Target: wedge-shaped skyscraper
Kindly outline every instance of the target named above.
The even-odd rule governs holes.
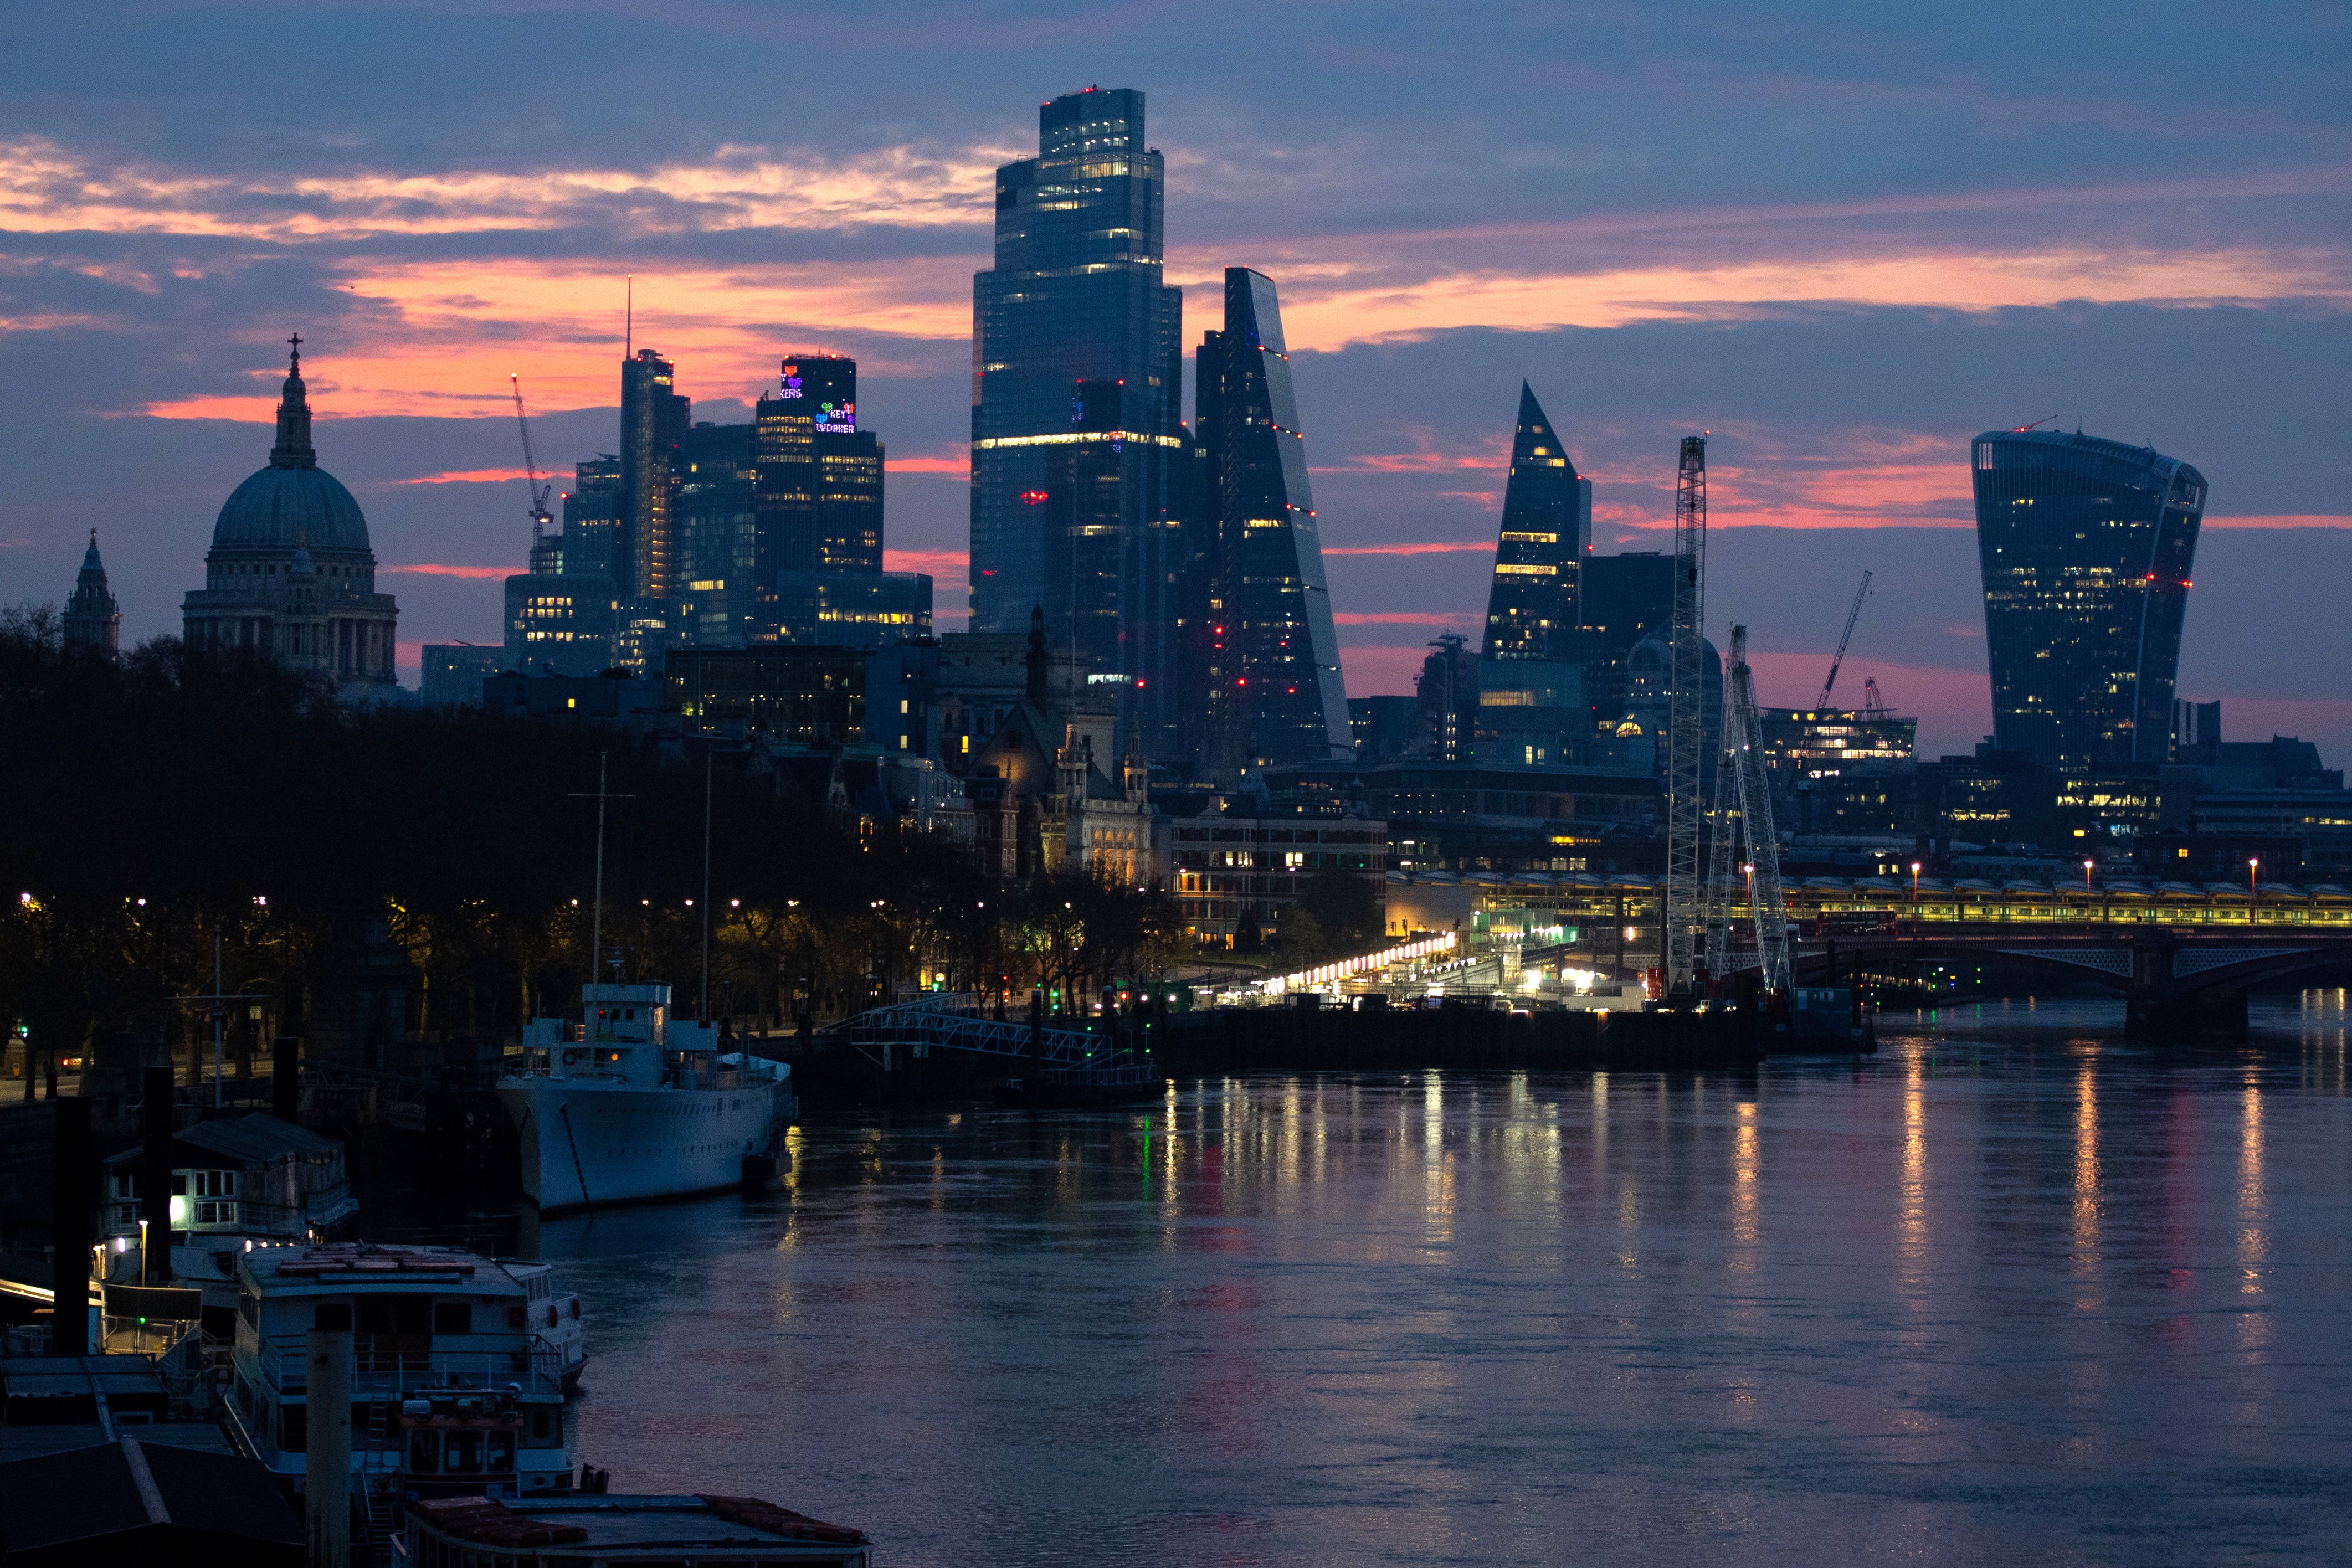
[[[1997,746],[2061,768],[2164,761],[2168,756],[2172,703],[2185,609],[2207,486],[2198,469],[2148,448],[2059,432],[1994,431],[1975,439],[1972,465]]]
[[[1481,762],[1527,765],[1568,763],[1593,728],[1578,645],[1582,568],[1591,538],[1591,482],[1580,476],[1530,388],[1523,381],[1498,539],[1480,668],[1477,754]]]
[[[1203,335],[1196,384],[1196,433],[1203,447],[1217,521],[1206,613],[1207,768],[1228,776],[1243,768],[1346,758],[1353,753],[1344,687],[1299,420],[1274,283],[1255,270],[1234,267],[1225,272],[1224,328]]]

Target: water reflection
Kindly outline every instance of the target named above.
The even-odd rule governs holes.
[[[2325,1558],[2352,1493],[2352,1371],[2338,1306],[2352,1281],[2340,1238],[2352,1151],[2338,996],[2259,1007],[2249,1047],[2148,1048],[2118,1039],[2095,1004],[1983,1005],[1891,1031],[1874,1061],[1770,1063],[1757,1075],[1300,1075],[1183,1082],[1143,1105],[1090,1113],[971,1110],[797,1134],[782,1194],[545,1225],[541,1244],[589,1301],[592,1357],[580,1451],[629,1488],[753,1492],[874,1530],[893,1563],[1276,1563],[1772,1561],[2198,1561]]]

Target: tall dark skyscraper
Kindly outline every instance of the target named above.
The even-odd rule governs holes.
[[[1583,666],[1578,656],[1580,572],[1591,542],[1591,486],[1577,472],[1530,388],[1523,381],[1498,540],[1479,675],[1476,745],[1480,761],[1525,765],[1569,763],[1593,731]]]
[[[623,363],[622,393],[621,511],[614,565],[622,599],[642,605],[657,605],[672,597],[677,563],[672,509],[674,484],[670,457],[689,426],[690,401],[674,392],[674,366],[653,350],[638,350]]]
[[[1972,465],[1997,746],[2066,768],[2165,760],[2183,619],[2207,486],[2199,470],[2147,448],[2058,432],[1994,431],[1975,439]]]
[[[1088,89],[1041,106],[1039,155],[999,169],[993,268],[975,275],[971,541],[972,631],[1025,632],[1033,607],[1044,608],[1049,631],[1130,684],[1129,710],[1151,743],[1175,727],[1182,528],[1171,508],[1171,474],[1187,449],[1181,421],[1181,294],[1162,285],[1162,156],[1145,145],[1144,97],[1139,90]]]
[[[1352,752],[1345,694],[1301,432],[1275,285],[1250,268],[1226,269],[1224,327],[1203,335],[1196,379],[1196,429],[1205,448],[1218,520],[1213,559],[1205,564],[1211,580],[1207,703],[1209,769],[1226,774],[1244,768],[1343,758]]]

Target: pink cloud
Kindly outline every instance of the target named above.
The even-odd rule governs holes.
[[[437,576],[473,580],[500,580],[517,573],[518,568],[511,566],[481,566],[428,563],[388,564],[379,566],[377,570],[383,572]]]
[[[1491,552],[1496,547],[1492,542],[1417,542],[1410,543],[1361,546],[1324,546],[1322,553],[1327,556],[1414,556],[1429,554],[1469,552]]]
[[[394,481],[395,484],[406,486],[456,483],[499,483],[527,479],[530,476],[523,468],[493,468],[465,471],[448,471]],[[542,475],[541,478],[545,479],[550,476]]]
[[[2352,516],[2315,514],[2282,514],[2284,515],[2207,516],[2200,526],[2205,528],[2244,529],[2273,528],[2278,529],[2352,528]]]
[[[1333,617],[1338,625],[1407,625],[1451,628],[1475,623],[1476,618],[1469,615],[1402,612],[1335,612]]]
[[[960,452],[956,454],[913,456],[891,456],[887,459],[887,467],[892,473],[931,474],[949,476],[960,478],[967,477],[970,471],[969,456]]]
[[[965,551],[950,549],[909,550],[890,549],[885,551],[885,569],[893,571],[928,573],[938,579],[953,579],[960,583],[968,576],[969,558]]]

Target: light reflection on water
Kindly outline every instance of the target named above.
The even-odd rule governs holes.
[[[577,1447],[624,1489],[751,1492],[869,1530],[888,1563],[1679,1563],[1717,1552],[1746,1562],[2326,1561],[2352,1504],[2352,1351],[2346,1343],[2352,1166],[2343,992],[2257,1003],[2249,1041],[2188,1048],[2123,1041],[2113,1008],[2042,999],[1891,1018],[1875,1060],[1771,1063],[1755,1074],[1273,1076],[1193,1083],[1119,1113],[927,1112],[866,1128],[803,1130],[786,1192],[547,1225],[541,1245],[588,1301],[591,1358]]]

